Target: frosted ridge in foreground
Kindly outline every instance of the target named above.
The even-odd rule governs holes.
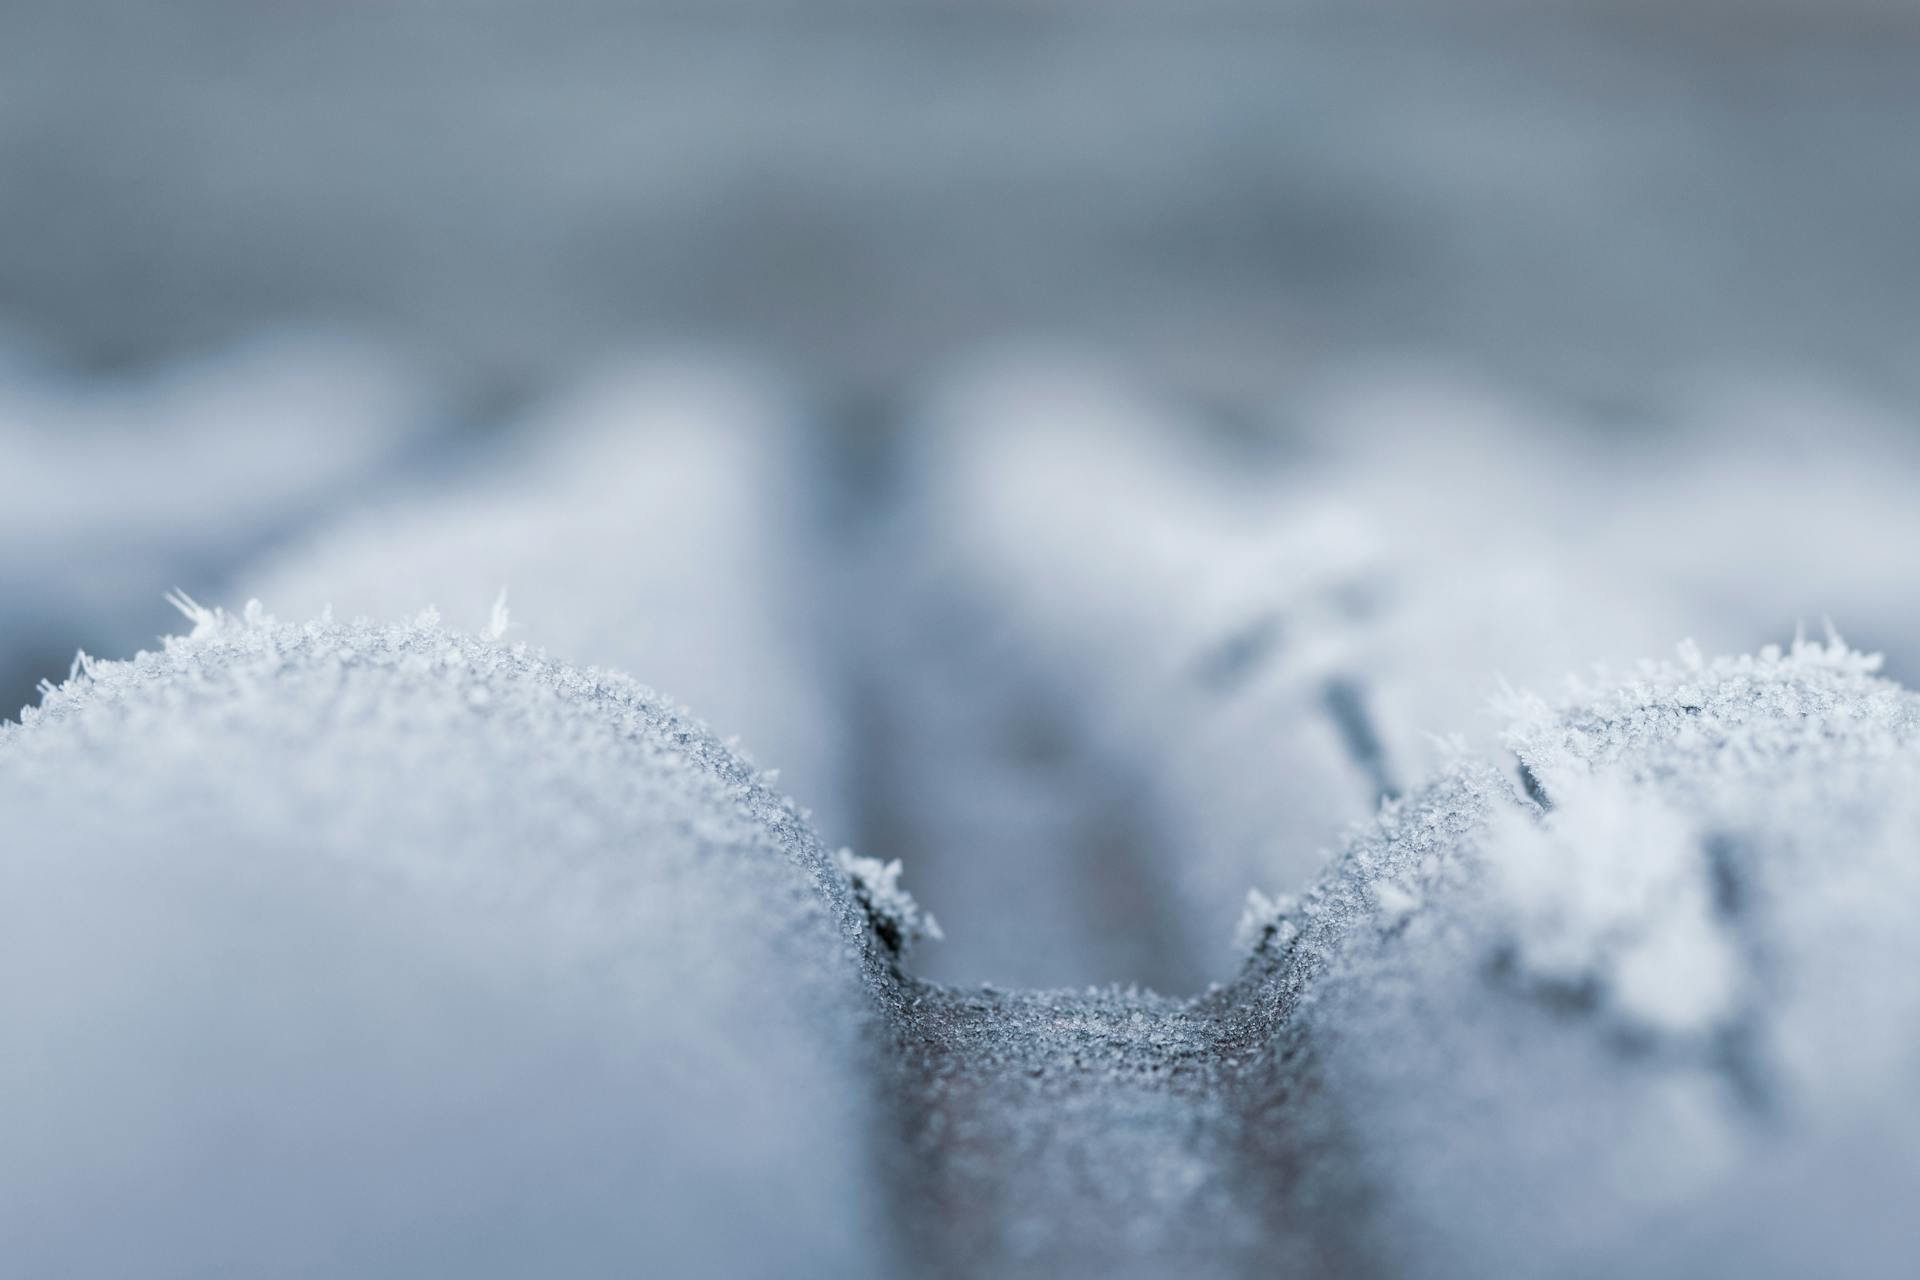
[[[856,1275],[879,1270],[877,1189],[867,1173],[872,1126],[866,1027],[884,961],[846,884],[793,808],[695,723],[626,677],[558,666],[525,647],[450,632],[435,622],[278,624],[254,607],[243,618],[201,609],[192,634],[127,662],[93,662],[0,734],[0,799],[11,837],[0,865],[0,1011],[20,1052],[0,1056],[0,1195],[0,1238],[20,1275],[602,1275],[637,1258],[672,1275],[770,1274],[790,1258]]]
[[[1312,889],[1255,911],[1241,974],[1189,1001],[1128,989],[1020,992],[944,988],[903,977],[877,928],[890,866],[861,894],[766,781],[637,684],[437,625],[277,624],[256,609],[241,618],[200,610],[193,634],[127,663],[93,662],[0,737],[0,799],[21,842],[0,864],[0,1016],[35,1052],[1,1060],[0,1228],[32,1272],[186,1274],[212,1267],[349,1275],[381,1270],[598,1274],[643,1259],[677,1272],[887,1270],[894,1250],[935,1274],[1244,1274],[1251,1270],[1477,1277],[1514,1265],[1555,1274],[1900,1274],[1902,1206],[1920,1190],[1920,1111],[1911,1099],[1920,1014],[1907,974],[1915,963],[1920,703],[1838,642],[1707,662],[1690,649],[1552,705],[1522,697],[1509,713],[1509,757],[1464,756],[1363,824]]]

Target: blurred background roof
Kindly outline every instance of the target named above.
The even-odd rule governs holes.
[[[1896,0],[1589,0],[1258,4],[1237,0],[1059,2],[436,0],[10,0],[0,23],[0,312],[84,367],[106,367],[205,349],[287,322],[343,323],[398,342],[478,396],[518,395],[583,350],[657,338],[724,342],[837,386],[890,387],[981,341],[1033,334],[1097,343],[1199,386],[1263,386],[1355,352],[1414,350],[1577,393],[1614,398],[1680,367],[1805,365],[1911,403],[1919,395],[1920,11]]]

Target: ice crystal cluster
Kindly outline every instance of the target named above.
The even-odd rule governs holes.
[[[922,939],[941,940],[944,935],[933,915],[924,911],[900,883],[903,867],[899,858],[883,863],[877,859],[857,856],[848,848],[835,854],[835,863],[846,876],[853,892],[882,941],[898,955]]]

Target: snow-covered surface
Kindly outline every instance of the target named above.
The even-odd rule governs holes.
[[[1310,877],[1343,824],[1425,775],[1442,755],[1439,735],[1489,735],[1484,707],[1505,678],[1544,683],[1609,652],[1643,653],[1679,635],[1678,610],[1651,586],[1626,610],[1603,587],[1496,535],[1502,519],[1530,528],[1524,517],[1454,491],[1418,457],[1335,467],[1305,452],[1248,466],[1202,441],[1192,414],[1111,374],[1050,361],[999,366],[961,382],[928,410],[929,553],[975,610],[975,632],[1064,704],[1071,731],[1137,787],[1167,848],[1154,858],[1154,898],[1167,904],[1165,967],[1187,980],[1222,969],[1232,916],[1249,885],[1295,890]],[[1453,460],[1458,473],[1485,473],[1485,455]],[[1493,475],[1525,490],[1504,462]]]
[[[815,825],[830,838],[852,839],[841,721],[822,679],[820,622],[808,584],[812,495],[795,399],[770,379],[722,361],[689,359],[618,366],[598,373],[530,414],[494,452],[436,494],[410,494],[351,515],[245,574],[239,593],[295,617],[330,606],[338,616],[397,622],[433,605],[453,625],[476,629],[493,626],[495,605],[504,589],[512,636],[543,648],[560,661],[628,671],[699,714],[764,768],[780,769],[783,788],[815,812]]]
[[[1750,379],[1673,398],[1661,427],[1599,429],[1574,409],[1432,369],[1372,367],[1226,419],[1199,397],[1057,354],[977,366],[884,411],[912,429],[865,442],[831,403],[719,358],[626,363],[408,466],[404,378],[307,346],[103,392],[0,361],[19,499],[1,510],[11,635],[87,633],[68,677],[0,739],[0,1241],[23,1274],[517,1274],[1358,1275],[1617,1274],[1902,1275],[1919,1175],[1920,702],[1899,684],[1920,662],[1908,429],[1829,389]],[[113,611],[207,561],[231,613],[172,594],[193,630],[135,658]],[[1829,611],[1889,654],[1885,667],[1835,639],[1761,647]]]
[[[0,729],[0,1277],[159,1275],[1907,1276],[1920,1252],[1920,890],[1914,694],[1920,683],[1920,146],[1920,6],[1905,0],[496,0],[289,0],[6,0],[0,40],[0,722],[51,676],[42,710]],[[1830,641],[1763,649],[1831,618],[1883,668]]]
[[[1354,1236],[1385,1271],[1478,1276],[1523,1256],[1549,1274],[1899,1275],[1909,1264],[1907,1226],[1891,1208],[1920,1185],[1919,1117],[1905,1084],[1920,1054],[1913,984],[1872,979],[1911,967],[1920,817],[1912,802],[1920,708],[1912,694],[1871,676],[1872,663],[1836,643],[1704,664],[1689,650],[1680,662],[1642,668],[1551,709],[1536,702],[1511,725],[1510,741],[1534,782],[1483,762],[1467,762],[1360,834],[1333,871],[1276,929],[1238,1000],[1290,1013],[1293,1062],[1270,1052],[1253,1073],[1266,1097],[1251,1128],[1275,1158],[1313,1133],[1336,1135],[1344,1153],[1306,1181],[1371,1217]],[[1591,847],[1615,835],[1613,874],[1596,874]],[[1386,885],[1424,900],[1408,915],[1382,905]],[[1652,890],[1633,912],[1621,900]]]
[[[10,1048],[0,1061],[0,1237],[17,1275],[604,1275],[641,1266],[665,1275],[884,1272],[880,1189],[868,1170],[877,1122],[866,1034],[884,963],[848,886],[794,809],[694,722],[628,679],[550,664],[519,644],[453,632],[429,620],[390,627],[320,621],[284,626],[251,609],[244,619],[202,612],[192,634],[129,662],[91,662],[20,724],[0,727],[0,810],[8,815],[0,878],[0,1013]]]
[[[924,920],[891,865],[827,853],[788,802],[698,725],[626,678],[557,665],[515,641],[415,624],[276,623],[256,606],[238,618],[189,606],[194,632],[129,662],[91,661],[0,738],[0,795],[14,838],[0,864],[0,1005],[19,1052],[5,1056],[1,1208],[11,1256],[34,1274],[432,1271],[601,1274],[640,1258],[678,1273],[931,1271],[940,1274],[1487,1274],[1524,1255],[1552,1274],[1903,1274],[1903,1206],[1920,1190],[1920,992],[1914,988],[1920,701],[1837,641],[1708,662],[1693,647],[1553,701],[1515,695],[1500,749],[1463,755],[1359,828],[1317,884],[1254,918],[1240,976],[1184,1002],[1130,988],[1038,992],[938,986],[900,975],[885,933]]]
[[[1857,620],[1903,671],[1920,656],[1915,570],[1898,548],[1920,537],[1910,486],[1914,444],[1898,423],[1809,388],[1750,396],[1738,414],[1727,392],[1684,399],[1670,428],[1636,439],[1460,376],[1406,367],[1369,368],[1267,409],[1280,423],[1229,433],[1188,403],[1091,362],[1031,355],[996,361],[957,378],[927,405],[918,450],[920,577],[950,616],[948,647],[972,646],[975,667],[1001,669],[966,714],[1013,724],[1040,706],[1062,725],[1053,731],[1130,782],[1152,849],[1112,855],[1117,902],[1128,903],[1142,861],[1160,910],[1153,970],[1187,985],[1222,968],[1227,927],[1248,887],[1291,893],[1306,884],[1341,826],[1438,769],[1459,746],[1491,747],[1498,723],[1487,708],[1510,686],[1559,691],[1569,675],[1663,651],[1687,635],[1718,651],[1750,647],[1825,615]],[[918,856],[935,883],[943,862],[995,857],[1008,879],[1061,844],[1058,821]],[[1126,927],[1113,906],[1083,891],[1070,900],[1109,935]],[[1010,751],[985,733],[973,747],[989,776]]]
[[[1910,1231],[1900,1206],[1920,1190],[1920,1115],[1909,1086],[1920,1052],[1920,992],[1897,977],[1915,962],[1920,699],[1871,675],[1872,662],[1836,643],[1704,664],[1694,654],[1519,713],[1509,733],[1534,782],[1495,759],[1463,759],[1358,830],[1325,877],[1256,929],[1256,947],[1239,979],[1186,1003],[1118,989],[1075,994],[951,990],[914,1007],[905,1038],[928,1229],[964,1273],[1488,1275],[1523,1268],[1558,1275],[1901,1275],[1911,1266]],[[1617,874],[1600,874],[1580,846],[1623,832],[1658,841],[1616,845]],[[1705,886],[1643,901],[1640,914],[1619,911],[1620,899],[1650,887]],[[1543,906],[1564,936],[1543,950]],[[1517,882],[1513,863],[1541,863]]]

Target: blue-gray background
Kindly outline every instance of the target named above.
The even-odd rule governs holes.
[[[341,320],[415,347],[478,397],[523,395],[585,347],[633,339],[741,343],[833,385],[885,389],[973,343],[1033,332],[1095,341],[1203,387],[1264,386],[1356,350],[1413,346],[1630,408],[1646,380],[1714,361],[1814,363],[1910,396],[1920,381],[1914,298],[1920,282],[1920,11],[1897,0],[1483,0],[1269,3],[1258,0],[844,0],[651,3],[628,0],[177,0],[9,0],[0,10],[0,311],[66,356],[97,366],[207,349],[273,323]]]

